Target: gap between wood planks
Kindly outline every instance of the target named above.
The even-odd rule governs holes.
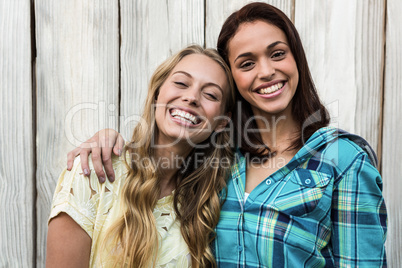
[[[378,168],[381,175],[382,173],[382,159],[383,151],[382,153],[383,148],[382,143],[383,143],[384,111],[385,88],[386,67],[385,63],[386,57],[386,42],[387,20],[387,0],[384,0],[383,17],[383,33],[382,46],[383,46],[382,55],[381,66],[382,70],[381,75],[380,106],[381,104],[379,123],[380,127],[379,128],[378,145],[377,152],[379,163]]]
[[[36,64],[37,50],[36,43],[35,4],[35,0],[30,0],[30,21],[31,43],[31,82],[32,90],[31,88],[32,96],[32,134],[33,153],[32,160],[33,164],[32,179],[34,180],[33,189],[33,198],[34,202],[32,202],[33,228],[32,237],[33,235],[32,256],[32,267],[35,268],[37,267],[37,201],[36,179],[37,165],[37,153],[36,140],[37,128],[36,113],[37,103],[36,68]]]

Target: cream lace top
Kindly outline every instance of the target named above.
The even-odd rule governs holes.
[[[101,248],[101,244],[106,231],[110,224],[121,215],[122,207],[122,203],[120,199],[121,190],[126,179],[127,170],[124,163],[124,158],[113,158],[113,167],[115,172],[116,178],[115,182],[109,183],[107,179],[105,183],[100,184],[93,169],[92,162],[89,163],[91,170],[91,175],[89,179],[83,175],[79,159],[77,158],[71,171],[64,170],[60,176],[58,181],[53,199],[49,221],[61,212],[66,213],[83,228],[92,239],[90,262],[90,267],[107,267],[111,266],[113,254],[112,250],[108,250]],[[173,196],[171,195],[158,200],[157,204],[153,212],[156,220],[157,230],[159,234],[159,246],[156,267],[170,268],[171,267],[191,267],[191,259],[188,247],[181,234],[179,222],[175,220],[175,215],[173,207]]]

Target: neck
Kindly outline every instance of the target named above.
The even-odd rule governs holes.
[[[155,155],[155,160],[157,167],[160,186],[161,194],[160,198],[171,194],[171,192],[175,189],[176,185],[177,177],[177,173],[185,160],[191,151],[191,146],[183,146],[183,144],[177,144],[170,146],[165,145],[159,142],[156,144]]]
[[[274,151],[280,154],[287,150],[298,136],[299,132],[299,127],[297,123],[294,119],[291,113],[290,109],[286,109],[290,111],[285,111],[285,113],[276,115],[268,114],[263,115],[262,119],[257,119],[256,122],[263,142]]]

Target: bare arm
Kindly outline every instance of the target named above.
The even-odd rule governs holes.
[[[124,146],[124,139],[118,132],[112,129],[103,129],[95,134],[95,135],[78,147],[68,153],[67,158],[67,170],[71,171],[75,157],[80,155],[81,165],[83,171],[86,176],[90,176],[90,171],[88,161],[89,154],[91,153],[92,160],[96,175],[101,183],[105,182],[106,174],[110,182],[114,182],[115,176],[112,166],[112,152],[116,155],[121,155],[121,152]],[[103,169],[104,166],[105,172]]]
[[[48,229],[47,244],[47,248],[46,267],[51,268],[55,267],[59,268],[68,267],[89,267],[89,263],[91,246],[91,238],[71,217],[64,213],[60,213],[59,215],[50,221]]]

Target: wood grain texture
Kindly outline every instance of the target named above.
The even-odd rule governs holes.
[[[120,54],[121,62],[121,100],[120,131],[126,140],[131,139],[131,135],[134,127],[138,121],[143,109],[143,103],[147,94],[148,86],[148,81],[156,67],[169,56],[190,44],[204,45],[204,0],[170,0],[142,1],[120,0],[121,22],[121,50]]]
[[[402,267],[402,205],[401,198],[402,188],[400,170],[402,155],[402,145],[401,140],[402,124],[402,95],[401,91],[402,85],[402,56],[401,52],[402,36],[402,32],[401,28],[402,22],[402,2],[398,0],[387,0],[387,15],[386,38],[385,82],[383,128],[383,151],[382,172],[384,183],[384,190],[388,214],[388,234],[386,247],[389,267]]]
[[[245,5],[251,2],[256,2],[249,0],[223,0],[219,1],[211,0],[206,0],[206,47],[216,47],[217,40],[222,26],[224,22],[230,14],[239,9]],[[290,18],[292,18],[293,2],[292,0],[272,0],[268,1],[261,1],[275,6],[280,9]]]
[[[375,150],[379,147],[379,130],[381,110],[383,39],[384,19],[384,2],[380,0],[368,1],[369,2],[342,0],[338,1],[306,0],[297,0],[295,10],[295,23],[302,39],[313,77],[320,95],[330,110],[333,125],[358,134],[366,138]]]
[[[104,127],[120,128],[126,140],[130,138],[133,127],[138,120],[147,92],[148,81],[155,68],[168,56],[192,42],[214,48],[223,22],[233,12],[252,0],[163,0],[147,1],[113,0],[86,1],[74,0],[34,0],[36,29],[30,29],[30,0],[0,1],[0,220],[0,267],[35,267],[44,267],[45,259],[47,224],[51,200],[57,178],[66,164],[66,153]],[[331,110],[334,125],[359,134],[366,138],[374,148],[382,148],[382,171],[388,215],[387,255],[389,267],[402,267],[402,213],[400,197],[402,186],[398,183],[402,144],[399,139],[402,119],[402,56],[399,49],[402,39],[402,3],[398,0],[351,1],[347,0],[266,0],[293,18],[301,36],[313,76],[321,97]],[[36,63],[37,99],[36,108],[32,100],[31,36],[32,30],[36,35],[37,57]],[[384,13],[387,14],[386,37],[384,30]],[[35,122],[37,131],[35,145],[34,138]],[[386,44],[386,55],[383,50],[384,37]]]
[[[35,5],[37,52],[37,190],[37,267],[44,267],[48,216],[55,185],[59,175],[66,166],[66,153],[71,149],[94,134],[97,130],[107,127],[118,128],[117,122],[119,107],[118,99],[119,81],[119,47],[118,0],[87,1],[73,0],[54,1],[50,0],[36,0]]]
[[[33,136],[32,79],[31,56],[30,7],[30,0],[17,0],[15,1],[0,1],[0,123],[0,230],[0,267],[31,267],[34,256],[34,208],[35,204],[34,193],[34,157]]]

